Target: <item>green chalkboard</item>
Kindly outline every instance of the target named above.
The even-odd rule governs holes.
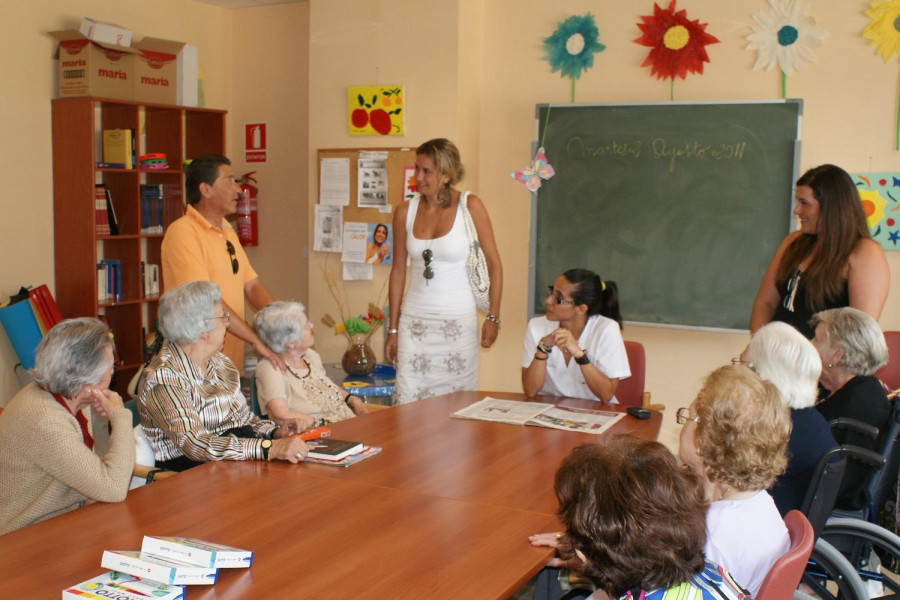
[[[780,240],[789,232],[793,182],[797,176],[801,100],[767,102],[564,105],[537,105],[538,145],[542,144],[556,174],[539,188],[532,206],[532,312],[542,313],[546,286],[565,270],[575,267],[589,268],[618,284],[623,318],[630,322],[728,329],[748,329],[752,302],[765,269]]]

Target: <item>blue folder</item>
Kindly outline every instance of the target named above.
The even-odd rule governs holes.
[[[0,309],[0,321],[24,369],[32,369],[34,365],[35,350],[41,340],[42,335],[29,300],[25,299]]]

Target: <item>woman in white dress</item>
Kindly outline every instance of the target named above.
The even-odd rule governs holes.
[[[490,348],[499,333],[502,286],[502,267],[489,217],[481,199],[468,192],[460,192],[452,187],[462,178],[464,171],[456,145],[445,139],[433,139],[417,147],[416,183],[419,196],[398,207],[393,220],[393,260],[389,289],[390,320],[385,345],[385,357],[398,368],[393,402],[406,403],[454,391],[478,389],[479,347]],[[466,267],[469,245],[461,205],[467,205],[486,259],[490,280],[490,307],[479,336],[475,300],[468,279]],[[409,286],[404,297],[407,273],[407,256],[411,264]]]

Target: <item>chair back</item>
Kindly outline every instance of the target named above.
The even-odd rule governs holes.
[[[847,446],[838,446],[827,451],[820,457],[811,480],[805,497],[800,509],[807,518],[813,528],[815,537],[818,537],[833,509],[841,484],[846,467]]]
[[[775,562],[764,579],[758,592],[755,596],[756,600],[791,600],[800,582],[813,548],[815,538],[812,526],[805,516],[799,511],[793,509],[785,517],[784,521],[789,533],[791,543],[788,551]]]
[[[875,374],[878,378],[892,390],[900,389],[900,331],[884,331],[884,336],[888,347],[889,357],[888,363],[881,367]]]
[[[615,396],[621,406],[642,406],[645,386],[645,350],[641,343],[633,341],[624,341],[625,349],[631,372],[630,378],[619,380],[616,390]]]
[[[137,403],[138,401],[135,397],[123,402],[124,407],[128,409],[132,412],[132,426],[134,427],[140,425],[140,420]]]
[[[250,385],[250,408],[252,413],[261,418],[265,418],[262,414],[258,399],[257,392],[257,388],[255,376],[251,378]]]

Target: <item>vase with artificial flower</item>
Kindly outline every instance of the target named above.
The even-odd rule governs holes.
[[[333,329],[336,335],[344,335],[348,340],[348,347],[343,356],[341,363],[344,370],[348,375],[357,376],[366,376],[371,374],[375,367],[377,361],[374,353],[369,344],[370,337],[381,328],[385,319],[385,311],[378,307],[383,303],[384,286],[378,298],[378,304],[369,302],[367,313],[351,317],[345,301],[346,292],[338,287],[337,280],[333,273],[323,269],[325,282],[337,305],[341,318],[340,322],[336,321],[329,313],[322,318],[322,323]]]

